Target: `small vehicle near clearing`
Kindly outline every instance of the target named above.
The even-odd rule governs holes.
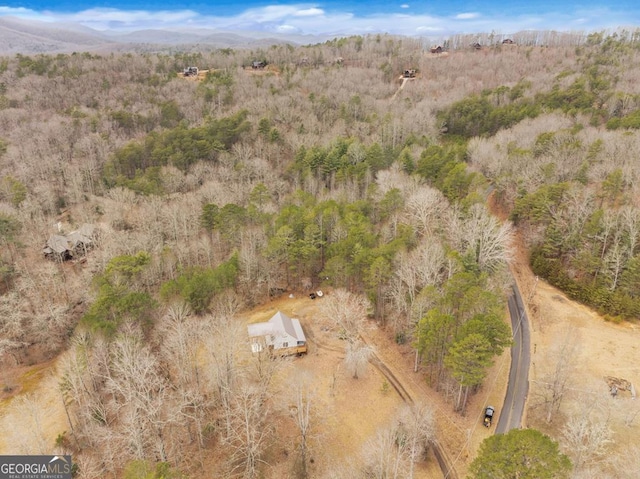
[[[484,426],[488,428],[489,427],[491,427],[492,422],[495,410],[493,406],[489,406],[485,408],[484,422]]]
[[[188,67],[183,70],[183,76],[186,77],[194,76],[197,77],[198,75],[198,67],[192,66]]]

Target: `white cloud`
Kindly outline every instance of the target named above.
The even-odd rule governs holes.
[[[138,10],[121,10],[110,8],[94,8],[74,13],[60,13],[32,10],[25,8],[0,7],[0,17],[9,15],[21,18],[51,22],[75,22],[99,30],[134,30],[156,28],[173,29],[201,27],[223,30],[245,30],[326,35],[343,35],[374,33],[383,33],[411,35],[437,35],[444,36],[459,33],[471,33],[495,31],[512,32],[528,29],[541,29],[563,31],[577,29],[589,31],[616,27],[620,25],[640,24],[640,12],[615,12],[612,8],[602,7],[596,10],[577,10],[572,14],[550,12],[545,14],[510,16],[505,14],[496,16],[483,15],[479,12],[462,12],[453,16],[432,16],[424,14],[411,14],[406,11],[408,4],[399,5],[404,11],[401,15],[379,12],[366,15],[356,15],[347,11],[327,11],[313,4],[295,4],[291,5],[270,5],[248,9],[233,16],[204,15],[189,9],[156,11]]]
[[[34,14],[33,10],[27,9],[23,7],[17,7],[17,8],[6,6],[0,6],[0,15],[4,16],[5,15],[15,15]]]
[[[54,18],[52,18],[42,13],[29,9],[21,7],[16,7],[0,6],[0,17],[7,16],[17,17],[18,18],[32,20],[47,21],[51,22],[57,20]]]
[[[443,30],[442,29],[437,27],[418,26],[415,30],[416,32],[420,34],[431,33],[437,33]]]
[[[468,12],[470,13],[462,13],[455,16],[454,18],[461,20],[465,20],[478,18],[481,15],[478,13]]]
[[[94,8],[65,16],[65,20],[86,24],[92,23],[97,24],[101,24],[107,22],[113,22],[125,25],[150,24],[169,24],[193,20],[200,17],[199,13],[189,10],[167,11],[156,11],[152,12],[143,10],[126,11],[108,8]]]
[[[272,6],[268,6],[249,9],[242,13],[236,17],[216,17],[222,19],[226,18],[230,19],[237,18],[247,19],[258,22],[264,22],[279,21],[291,16],[294,16],[300,10],[296,6],[282,5],[274,5]]]
[[[316,16],[325,14],[323,10],[318,8],[310,8],[306,9],[298,10],[294,15],[298,17]]]
[[[291,25],[279,25],[276,29],[277,32],[287,34],[300,33],[299,29]]]

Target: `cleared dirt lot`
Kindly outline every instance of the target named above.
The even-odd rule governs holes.
[[[569,300],[559,291],[540,280],[533,298],[532,345],[531,388],[528,425],[556,434],[556,427],[572,414],[579,414],[587,407],[592,405],[610,414],[611,426],[617,435],[617,442],[625,442],[640,433],[640,419],[629,421],[640,409],[640,403],[632,397],[631,391],[619,391],[615,400],[611,395],[605,377],[614,377],[627,380],[637,387],[640,383],[640,365],[636,362],[640,356],[640,331],[636,325],[627,323],[619,324],[609,323],[587,308]],[[561,406],[558,417],[554,417],[551,426],[542,421],[539,404],[545,380],[554,369],[558,358],[556,350],[567,339],[575,344],[575,357],[572,361],[573,366],[568,385],[566,397]]]
[[[592,418],[607,418],[607,424],[612,430],[614,443],[609,446],[608,459],[615,461],[616,457],[623,456],[627,447],[638,442],[640,431],[640,402],[632,396],[631,391],[619,391],[616,397],[612,397],[606,378],[611,377],[626,380],[637,388],[640,383],[640,367],[638,363],[640,342],[640,329],[636,323],[612,324],[588,308],[569,299],[560,291],[534,276],[522,256],[513,267],[528,308],[531,327],[531,349],[530,390],[524,422],[526,426],[539,429],[562,442],[562,429],[569,418],[587,415]],[[569,356],[570,374],[559,410],[552,415],[552,420],[548,424],[545,398],[559,360]],[[564,448],[568,455],[573,451]],[[565,353],[560,351],[565,344]]]
[[[311,445],[311,457],[315,458],[310,470],[312,477],[320,477],[335,465],[355,466],[360,462],[363,450],[377,431],[390,425],[404,403],[394,390],[386,384],[384,376],[371,365],[367,368],[366,375],[354,380],[344,369],[344,342],[338,339],[332,324],[323,318],[319,312],[322,299],[311,300],[305,296],[291,298],[284,296],[245,315],[247,322],[266,321],[279,310],[290,316],[299,318],[310,341],[309,352],[306,356],[292,360],[287,365],[287,379],[302,372],[314,378],[314,386],[316,410],[316,422]],[[379,356],[389,351],[397,355],[397,349],[388,347],[375,324],[369,322],[364,329],[367,341],[374,346]],[[434,457],[430,455],[427,461],[417,466],[415,478],[442,478]],[[273,477],[287,477],[277,475],[286,472],[286,466],[278,471]]]

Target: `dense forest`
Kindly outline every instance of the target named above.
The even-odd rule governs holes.
[[[512,340],[505,318],[506,297],[512,282],[508,268],[517,239],[527,246],[534,272],[613,321],[635,321],[640,315],[640,162],[640,87],[636,81],[640,52],[636,38],[591,34],[577,45],[492,45],[477,49],[464,46],[434,55],[418,40],[388,36],[352,37],[304,47],[281,45],[254,51],[229,49],[188,53],[18,55],[0,59],[0,356],[3,367],[37,364],[66,351],[61,389],[72,430],[58,438],[58,446],[74,453],[80,477],[196,477],[204,454],[222,458],[215,473],[223,477],[267,477],[263,459],[270,440],[266,422],[273,367],[238,362],[244,332],[233,319],[237,313],[285,292],[328,288],[360,299],[364,315],[385,329],[391,342],[415,348],[426,381],[446,397],[454,411],[464,414],[468,398],[482,386],[488,367]],[[85,223],[96,226],[92,246],[68,262],[62,257],[45,258],[41,250],[51,235],[71,233]],[[330,458],[322,465],[323,477],[374,477],[373,466],[354,471],[332,466]],[[196,80],[180,74],[190,64],[207,71]],[[255,58],[267,62],[264,70],[247,68]],[[308,476],[304,454],[296,477]],[[415,79],[400,78],[408,67],[417,71]],[[428,442],[423,429],[411,437]],[[34,450],[25,438],[23,450]]]

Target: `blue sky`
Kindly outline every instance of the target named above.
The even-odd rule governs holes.
[[[448,35],[458,33],[494,32],[507,34],[522,30],[595,31],[640,27],[640,0],[618,0],[612,3],[599,0],[496,0],[492,1],[452,0],[427,1],[333,0],[307,3],[292,1],[248,0],[242,2],[230,0],[197,1],[137,0],[0,0],[0,16],[9,16],[46,21],[75,22],[95,29],[130,30],[153,28],[167,28],[200,27],[224,30],[245,30],[305,34],[351,34],[384,33],[411,35]]]

